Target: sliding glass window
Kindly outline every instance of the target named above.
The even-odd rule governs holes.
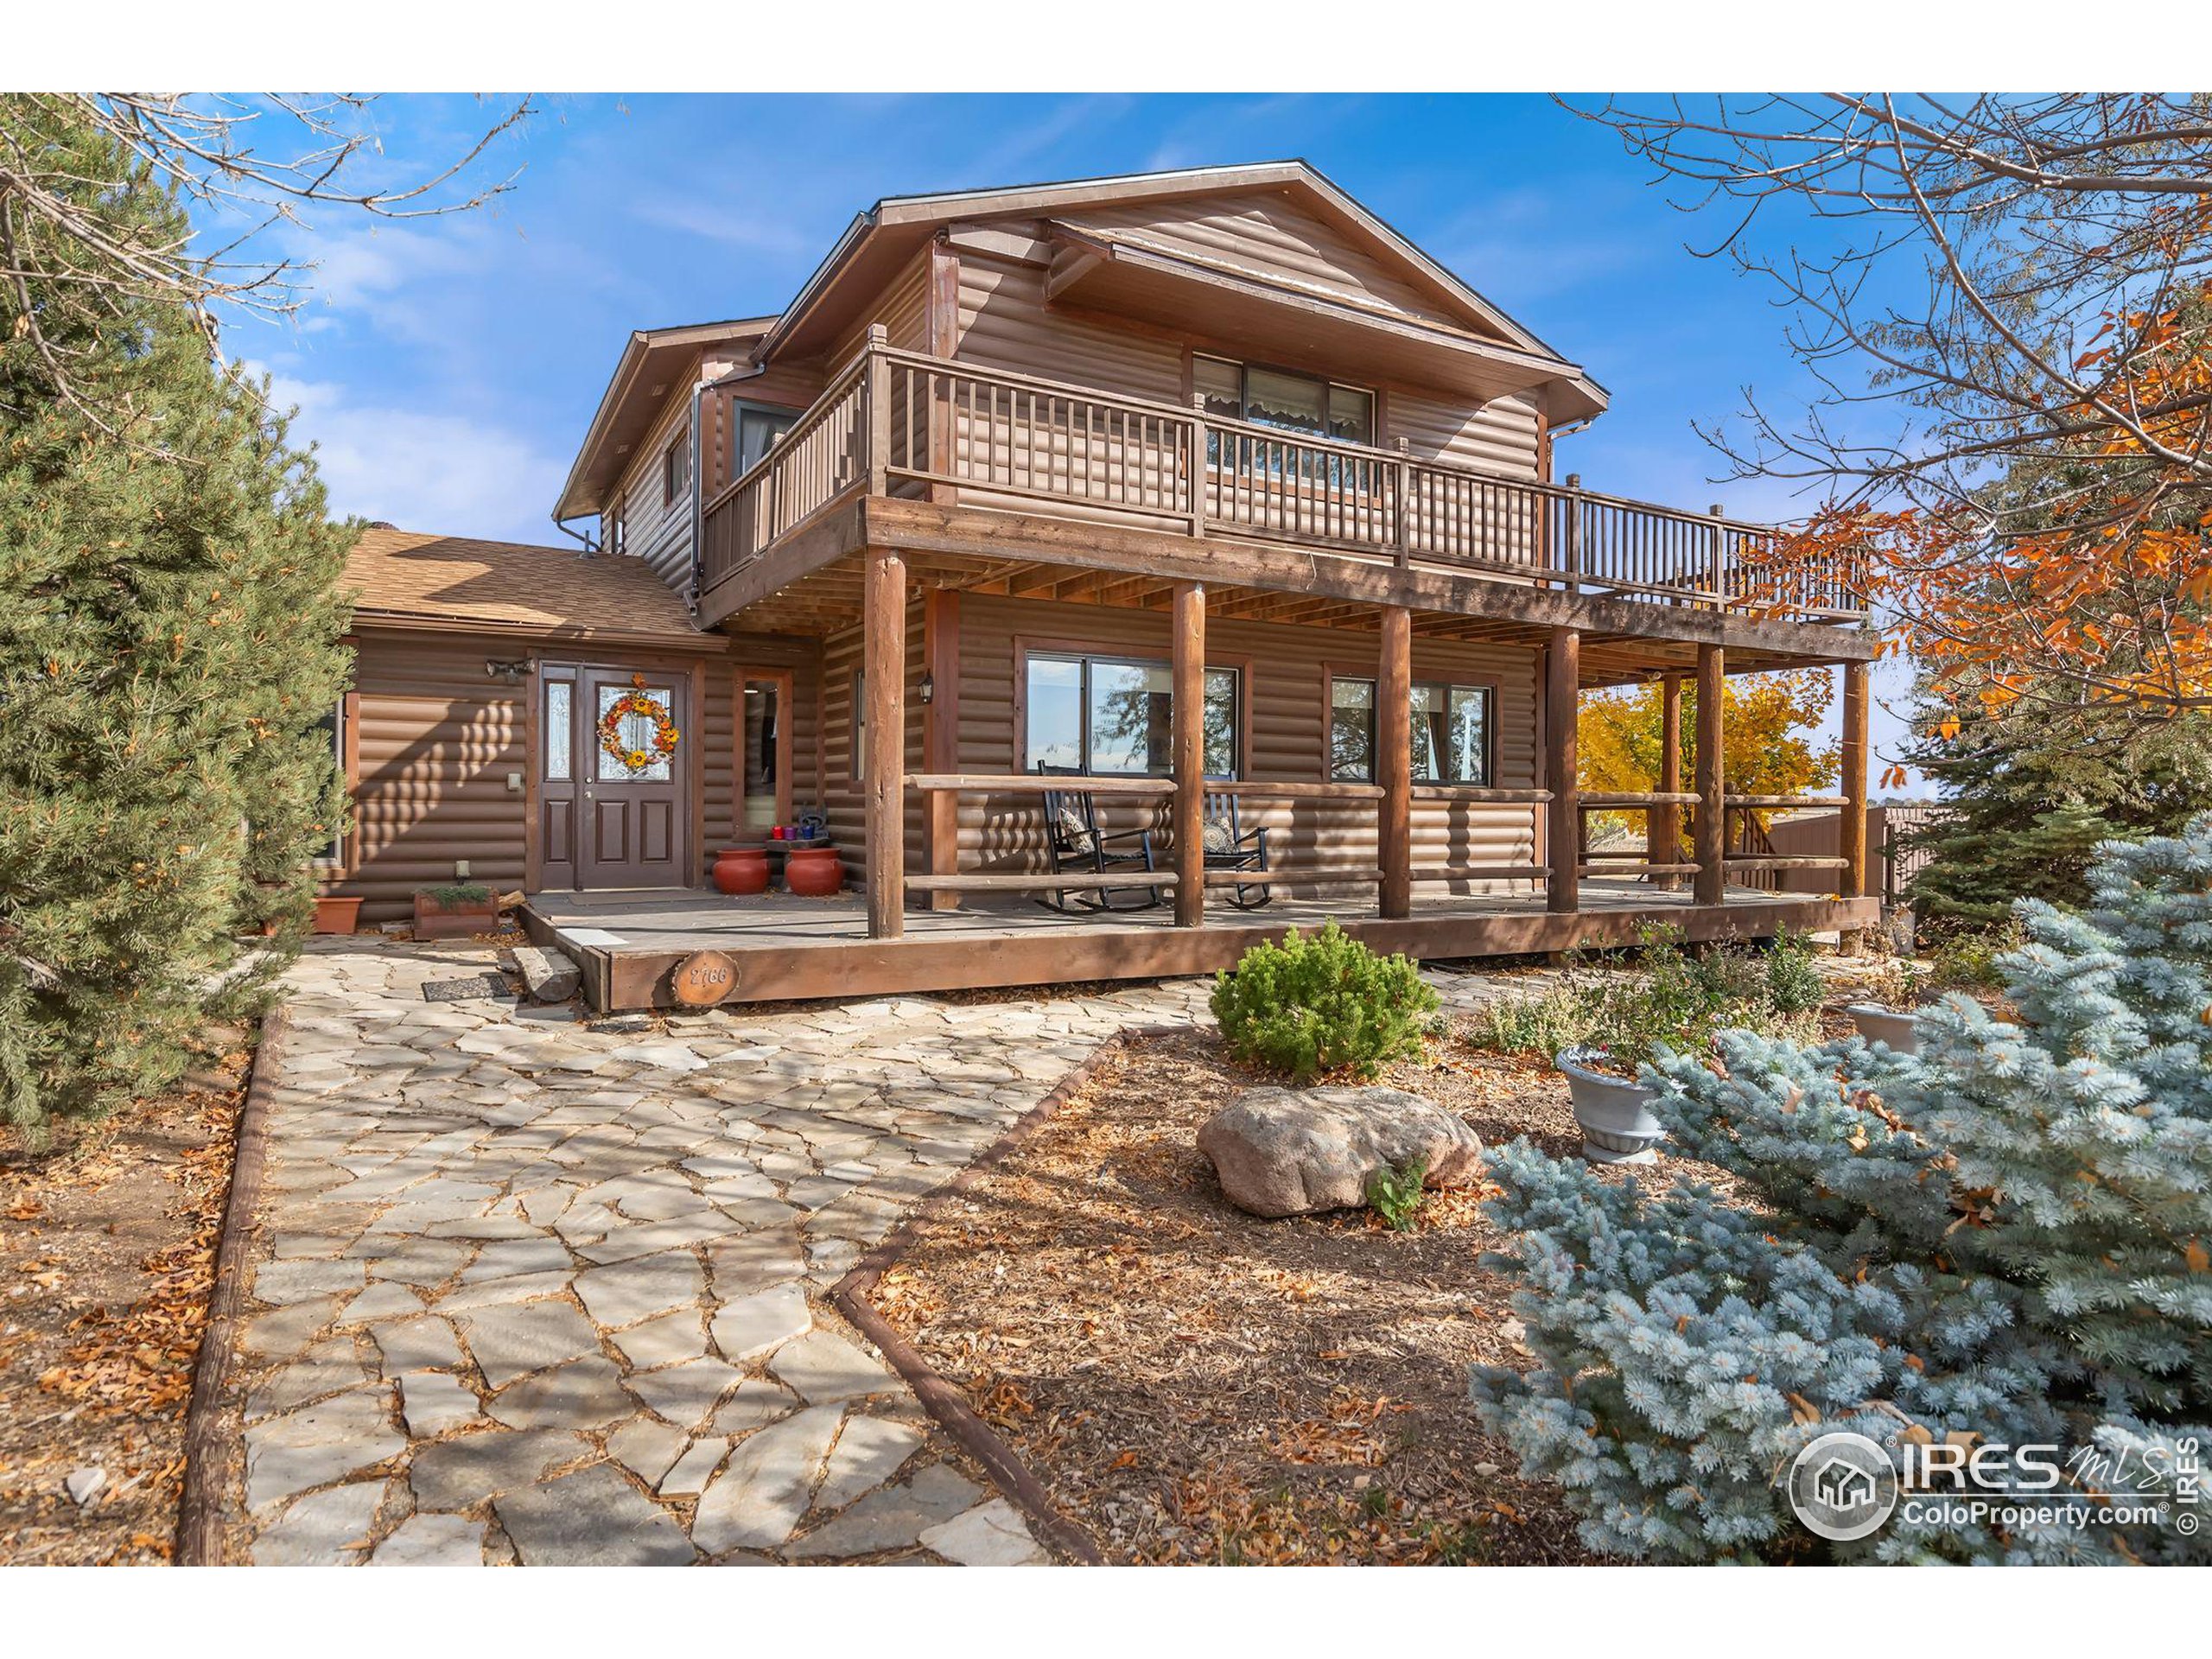
[[[1025,765],[1028,771],[1065,771],[1103,775],[1167,776],[1173,772],[1173,692],[1171,668],[1165,663],[1150,660],[1037,653],[1027,658],[1025,697],[1027,734]],[[1205,770],[1209,776],[1232,778],[1239,775],[1239,673],[1232,669],[1207,669],[1205,678]]]

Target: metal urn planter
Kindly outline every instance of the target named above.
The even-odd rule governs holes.
[[[1664,1129],[1649,1109],[1653,1092],[1641,1084],[1595,1070],[1592,1063],[1603,1057],[1588,1049],[1567,1049],[1555,1056],[1555,1065],[1567,1079],[1574,1112],[1584,1135],[1583,1154],[1589,1162],[1649,1164],[1657,1160],[1656,1143],[1664,1138]]]
[[[1919,1048],[1918,1028],[1922,1017],[1916,1012],[1901,1011],[1874,1004],[1851,1005],[1845,1009],[1860,1036],[1868,1041],[1883,1044],[1897,1054],[1916,1055]]]

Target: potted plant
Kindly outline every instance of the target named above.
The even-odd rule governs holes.
[[[1917,1054],[1920,1016],[1916,1007],[1923,999],[1926,976],[1916,963],[1892,959],[1875,982],[1875,1000],[1847,1005],[1845,1010],[1860,1037],[1871,1043],[1880,1043],[1900,1055]]]
[[[419,888],[413,893],[416,938],[427,940],[467,938],[474,934],[495,931],[498,925],[497,897],[492,887],[470,880]]]
[[[357,931],[363,899],[359,896],[343,896],[334,894],[319,894],[315,899],[314,933],[320,935],[351,935]]]
[[[1636,1068],[1650,1057],[1651,1044],[1634,1052],[1623,1045],[1592,1043],[1563,1049],[1554,1058],[1554,1064],[1567,1079],[1573,1110],[1584,1137],[1583,1155],[1588,1162],[1648,1164],[1657,1160],[1657,1143],[1665,1137],[1663,1127],[1649,1109],[1653,1091],[1635,1079]]]

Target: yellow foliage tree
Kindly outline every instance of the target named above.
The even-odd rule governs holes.
[[[1732,677],[1723,680],[1723,786],[1728,794],[1800,795],[1835,791],[1840,744],[1817,742],[1815,731],[1834,702],[1834,683],[1829,671],[1815,669],[1796,672]],[[1659,788],[1662,748],[1662,692],[1656,680],[1624,690],[1584,696],[1578,711],[1579,777],[1582,790],[1599,792],[1646,792]],[[1687,678],[1682,690],[1681,775],[1687,789],[1693,777],[1697,687]],[[1599,815],[1597,827],[1624,827],[1630,815]]]

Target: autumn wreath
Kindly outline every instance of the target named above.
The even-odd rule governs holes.
[[[632,772],[642,771],[657,760],[669,757],[677,747],[680,735],[668,710],[646,693],[644,676],[632,676],[632,689],[609,706],[598,725],[601,749]],[[623,730],[624,722],[633,715],[650,721],[653,733],[651,750],[631,746]]]

